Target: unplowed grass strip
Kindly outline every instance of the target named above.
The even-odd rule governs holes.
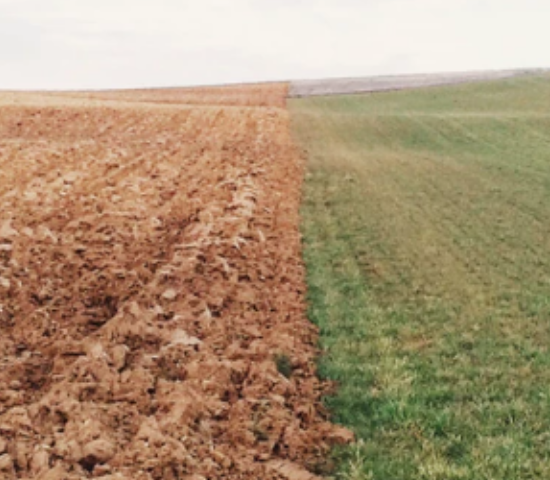
[[[550,452],[548,445],[550,419],[550,185],[549,120],[550,80],[547,76],[411,92],[291,100],[295,135],[308,154],[309,166],[302,212],[305,252],[308,274],[310,318],[320,327],[324,355],[321,364],[323,374],[339,383],[338,393],[326,400],[337,419],[355,430],[360,442],[338,453],[344,478],[380,480],[489,480],[550,478]]]

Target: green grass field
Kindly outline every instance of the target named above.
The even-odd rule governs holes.
[[[533,77],[488,83],[379,94],[301,99],[290,101],[295,138],[308,151],[309,167],[302,213],[306,263],[308,271],[310,317],[320,328],[324,355],[320,363],[321,374],[338,382],[338,394],[326,400],[337,421],[353,428],[359,440],[356,445],[337,453],[343,479],[402,480],[550,479],[550,77]]]

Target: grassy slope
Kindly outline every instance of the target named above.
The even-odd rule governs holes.
[[[306,262],[308,266],[310,315],[322,330],[322,346],[327,350],[320,371],[341,383],[338,395],[327,400],[339,421],[354,428],[361,442],[344,454],[344,474],[349,478],[372,478],[378,480],[441,479],[507,479],[550,478],[550,79],[543,77],[385,94],[301,99],[290,102],[296,139],[309,151],[310,166],[303,208]]]

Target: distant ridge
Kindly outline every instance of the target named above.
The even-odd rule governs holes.
[[[299,97],[376,92],[448,85],[472,82],[496,80],[526,75],[533,75],[547,73],[550,69],[514,69],[512,70],[484,71],[458,72],[454,73],[417,74],[399,75],[392,75],[350,78],[342,78],[292,81],[290,84],[289,97]]]

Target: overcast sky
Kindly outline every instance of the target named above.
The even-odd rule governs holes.
[[[550,0],[144,0],[0,0],[0,89],[51,89],[189,85],[271,80],[524,67],[550,67]]]

